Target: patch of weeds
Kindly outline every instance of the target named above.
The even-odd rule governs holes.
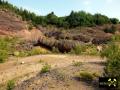
[[[96,77],[100,77],[100,74],[96,72],[95,72],[92,74]]]
[[[4,63],[7,58],[8,58],[8,52],[4,50],[0,50],[0,63]]]
[[[79,66],[83,65],[83,63],[78,61],[73,61],[72,65],[75,66]]]
[[[116,34],[112,36],[112,41],[115,42],[119,42],[120,40],[120,35],[118,34]]]
[[[84,79],[82,80],[92,81],[94,79],[94,75],[91,73],[83,71],[84,72],[80,72],[77,76],[79,78]]]
[[[28,52],[30,57],[32,55],[33,55],[46,54],[51,53],[49,51],[43,48],[39,47],[40,48],[34,48],[30,51]]]
[[[86,50],[85,53],[87,55],[98,55],[99,54],[97,50],[97,47],[94,45],[88,45]]]
[[[45,73],[50,71],[51,67],[51,65],[46,64],[42,67],[41,72],[41,73]]]
[[[83,53],[84,51],[85,53],[86,47],[87,46],[82,45],[78,45],[74,47],[70,52],[70,54],[74,54],[78,55]]]
[[[14,54],[14,56],[18,57],[20,53],[18,52],[20,51],[16,51],[12,54]]]
[[[13,90],[15,86],[15,81],[13,80],[9,80],[7,83],[7,90]]]

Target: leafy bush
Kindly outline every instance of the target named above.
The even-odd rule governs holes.
[[[105,76],[114,77],[118,77],[118,85],[119,87],[118,88],[120,89],[120,49],[118,45],[114,44],[110,44],[106,49],[105,48],[101,54],[102,57],[106,57],[107,59],[105,70]]]
[[[15,81],[13,80],[9,80],[7,84],[7,90],[13,90],[15,86]]]
[[[41,73],[45,73],[50,71],[51,67],[51,65],[45,64],[41,70]]]

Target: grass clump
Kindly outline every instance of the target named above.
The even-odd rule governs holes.
[[[24,57],[29,56],[42,54],[47,54],[51,52],[46,49],[40,47],[36,47],[31,50],[30,51],[26,50],[19,51],[19,55],[17,56],[21,57]],[[15,54],[14,56],[16,56]]]
[[[86,50],[84,54],[87,55],[99,55],[99,51],[98,53],[97,48],[95,45],[86,45]]]
[[[95,45],[78,45],[74,47],[69,53],[70,54],[83,55],[99,55],[99,51],[98,53],[97,49]]]
[[[115,34],[114,36],[113,34],[112,41],[115,42],[120,42],[120,35],[119,34]]]
[[[73,66],[81,66],[82,64],[82,62],[77,61],[73,61]]]
[[[83,71],[84,72],[80,72],[77,76],[77,77],[82,79],[85,80],[90,81],[94,79],[94,75],[91,73]]]
[[[85,45],[78,45],[74,47],[70,52],[70,54],[74,54],[78,55],[83,53],[84,51],[85,53],[86,47]]]
[[[42,67],[41,72],[41,73],[45,73],[50,71],[51,67],[51,65],[46,64]]]
[[[13,80],[9,80],[7,83],[7,90],[13,90],[15,86],[15,81]]]
[[[40,47],[35,47],[37,48],[33,48],[29,53],[28,51],[29,55],[29,56],[34,55],[44,54],[51,53],[49,51]]]

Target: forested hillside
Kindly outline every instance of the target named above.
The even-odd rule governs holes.
[[[31,13],[31,12],[21,8],[18,8],[7,2],[2,0],[0,0],[0,8],[6,8],[11,10],[22,17],[23,20],[32,22],[32,25],[36,26],[39,25],[45,26],[48,25],[53,25],[58,27],[71,28],[77,27],[80,26],[93,26],[97,25],[112,24],[118,24],[119,22],[120,21],[116,18],[110,18],[104,15],[98,13],[93,15],[84,11],[80,11],[78,12],[72,11],[70,14],[70,15],[62,17],[59,17],[54,14],[54,12],[52,12],[45,16],[39,16],[34,13]]]

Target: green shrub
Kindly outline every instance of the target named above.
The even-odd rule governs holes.
[[[16,38],[4,37],[0,37],[0,63],[2,63],[6,60],[4,59],[7,59],[10,53],[13,53],[14,49],[15,48],[11,48],[15,45],[16,41]]]
[[[7,90],[13,90],[15,86],[15,81],[13,80],[9,80],[7,84]]]
[[[102,57],[106,57],[107,59],[105,70],[105,71],[104,75],[110,77],[118,77],[118,87],[120,90],[120,49],[118,45],[114,44],[110,44],[106,49],[104,49],[101,55]]]
[[[8,57],[8,52],[4,50],[0,50],[0,63],[6,62],[5,61]]]
[[[41,73],[45,73],[50,71],[51,67],[51,65],[45,64],[41,70]]]
[[[119,52],[118,54],[119,51],[120,53],[119,46],[113,43],[110,43],[107,47],[103,49],[101,53],[101,57],[107,57],[109,59],[114,59],[114,57],[118,56]]]
[[[89,81],[90,79],[90,81],[94,79],[94,75],[91,73],[83,71],[84,72],[80,72],[78,76],[78,77],[82,79],[87,80]]]

